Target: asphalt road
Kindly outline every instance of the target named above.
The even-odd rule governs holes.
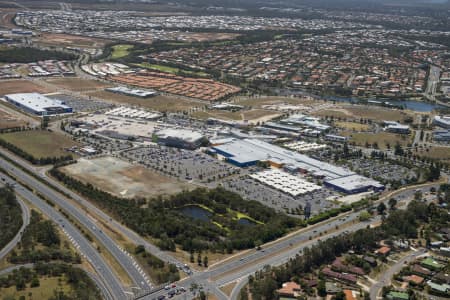
[[[378,279],[377,283],[373,284],[370,289],[370,299],[377,300],[382,298],[378,296],[383,287],[390,285],[392,277],[402,269],[405,265],[405,263],[408,263],[417,258],[417,257],[426,253],[426,249],[419,249],[421,250],[415,251],[404,257],[398,261],[383,273],[381,277]]]
[[[202,285],[204,290],[213,293],[220,299],[230,299],[219,288],[219,287],[240,279],[244,278],[267,265],[279,265],[286,262],[289,258],[293,257],[306,247],[310,246],[318,241],[319,235],[322,234],[319,239],[326,239],[346,231],[355,231],[370,224],[357,222],[359,216],[359,212],[352,212],[329,221],[310,227],[264,246],[262,251],[251,250],[242,255],[211,267],[206,272],[196,272],[191,276],[177,283],[178,286],[182,286],[188,289],[193,282]],[[148,251],[167,261],[177,263],[181,263],[167,253],[163,252],[127,228],[112,219],[107,215],[90,203],[64,187],[57,182],[45,177],[45,174],[37,174],[42,178],[49,181],[88,209],[88,211],[93,211],[115,229],[129,237],[137,244],[141,244],[145,245]],[[432,184],[422,187],[406,188],[398,191],[385,198],[395,197],[400,201],[411,199],[417,189],[427,192],[432,185],[436,187],[440,184]],[[39,172],[27,163],[10,155],[8,156],[31,171],[37,173]],[[160,295],[167,295],[167,291],[161,290],[139,299],[153,299]],[[185,294],[177,297],[183,300],[187,295]],[[338,225],[337,231],[333,233],[326,233],[336,229]],[[349,223],[346,227],[342,228],[343,223]],[[18,171],[14,169],[14,174]],[[44,185],[48,190],[50,188]]]
[[[7,156],[23,168],[26,169],[40,177],[51,185],[56,187],[62,192],[83,206],[88,211],[100,218],[101,221],[108,225],[110,228],[131,240],[131,241],[137,245],[143,245],[146,249],[146,250],[164,261],[179,265],[183,265],[183,263],[177,259],[163,251],[143,238],[133,231],[113,219],[107,214],[87,200],[71,190],[67,188],[59,182],[45,175],[46,169],[36,168],[31,165],[27,162],[20,158],[3,149],[0,149],[0,153]],[[51,189],[48,186],[47,189]]]
[[[13,185],[18,196],[22,197],[31,203],[50,219],[54,221],[63,231],[77,250],[89,262],[99,275],[108,288],[109,294],[107,299],[118,299],[116,300],[128,299],[121,284],[113,272],[103,258],[82,233],[57,210],[38,197],[33,193],[17,182],[5,174],[0,171],[0,177],[5,179],[7,183]],[[0,162],[4,162],[4,160],[0,160]]]
[[[128,274],[138,289],[143,290],[150,290],[152,287],[148,278],[136,261],[129,254],[119,247],[112,238],[99,229],[95,221],[87,215],[85,211],[74,205],[63,195],[57,192],[20,169],[3,159],[0,159],[0,166],[16,177],[20,181],[24,183],[60,207],[78,222],[105,247]]]
[[[13,249],[14,249],[21,239],[23,231],[24,231],[25,227],[29,225],[30,219],[30,210],[20,198],[16,198],[21,208],[22,212],[22,217],[23,223],[20,229],[14,237],[4,248],[0,250],[0,260],[1,260]]]

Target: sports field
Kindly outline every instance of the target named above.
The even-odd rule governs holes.
[[[25,131],[10,133],[0,134],[0,138],[14,145],[36,158],[57,157],[71,154],[63,149],[68,148],[79,144],[70,138],[60,134],[43,130],[31,130],[29,131]]]

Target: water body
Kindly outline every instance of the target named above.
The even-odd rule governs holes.
[[[212,215],[212,213],[198,206],[194,205],[190,205],[182,208],[180,210],[183,214],[194,219],[204,221],[209,221]]]
[[[365,99],[350,97],[328,96],[320,96],[308,93],[308,92],[298,90],[280,89],[275,91],[276,93],[283,96],[297,95],[301,95],[310,96],[317,99],[340,102],[355,103],[355,104],[359,103],[363,104],[368,101],[375,101],[380,102],[380,106],[382,106],[381,102],[386,102],[390,105],[394,107],[402,107],[413,111],[422,112],[430,112],[436,109],[444,108],[444,106],[428,102],[424,102],[420,101],[407,99],[403,100],[392,99],[388,98],[379,99],[375,98],[369,99]],[[388,106],[387,104],[383,106]]]
[[[256,223],[246,218],[242,218],[238,220],[238,224],[243,225],[248,225],[252,226],[257,224]]]

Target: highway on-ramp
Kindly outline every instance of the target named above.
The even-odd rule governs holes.
[[[71,201],[61,194],[22,170],[4,159],[0,159],[0,167],[4,169],[9,173],[14,175],[18,180],[42,195],[47,199],[61,208],[78,222],[91,234],[99,241],[121,266],[127,273],[133,281],[136,286],[141,290],[150,290],[152,287],[148,277],[131,255],[118,246],[115,241],[98,227],[95,221],[86,214],[82,209],[77,206],[72,204]]]
[[[108,287],[109,295],[106,295],[107,299],[122,300],[127,298],[121,283],[111,269],[109,265],[105,262],[103,258],[82,233],[58,211],[19,183],[7,175],[0,171],[0,177],[4,179],[8,183],[14,186],[16,194],[20,197],[28,201],[59,226],[67,236],[74,246],[81,254],[89,262],[99,275],[106,286]]]

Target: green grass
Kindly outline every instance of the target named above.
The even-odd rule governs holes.
[[[141,64],[136,64],[136,66],[148,69],[164,72],[173,74],[177,74],[194,75],[202,77],[209,77],[209,74],[204,72],[198,71],[194,71],[184,70],[179,68],[162,65],[146,63],[139,63]]]
[[[243,213],[229,209],[228,208],[229,213],[234,214],[235,214],[237,220],[244,219],[246,219],[257,224],[263,225],[264,223],[253,218]]]
[[[14,297],[14,299],[18,299],[22,296],[25,296],[27,300],[31,292],[32,296],[32,299],[48,299],[54,296],[54,291],[55,289],[64,291],[64,294],[69,294],[72,290],[70,286],[66,283],[66,279],[63,277],[44,277],[39,279],[40,281],[40,286],[33,288],[28,287],[22,291],[17,291],[15,286],[0,289],[0,299],[8,298],[8,296]]]
[[[28,131],[24,131],[11,133],[1,134],[0,138],[20,148],[25,152],[37,158],[58,157],[70,154],[71,153],[65,151],[64,148],[69,148],[78,144],[70,138],[58,133],[42,130],[32,130]]]
[[[130,50],[135,46],[128,44],[120,44],[112,46],[112,50],[113,50],[110,57],[113,59],[118,59],[127,56],[130,52]]]

